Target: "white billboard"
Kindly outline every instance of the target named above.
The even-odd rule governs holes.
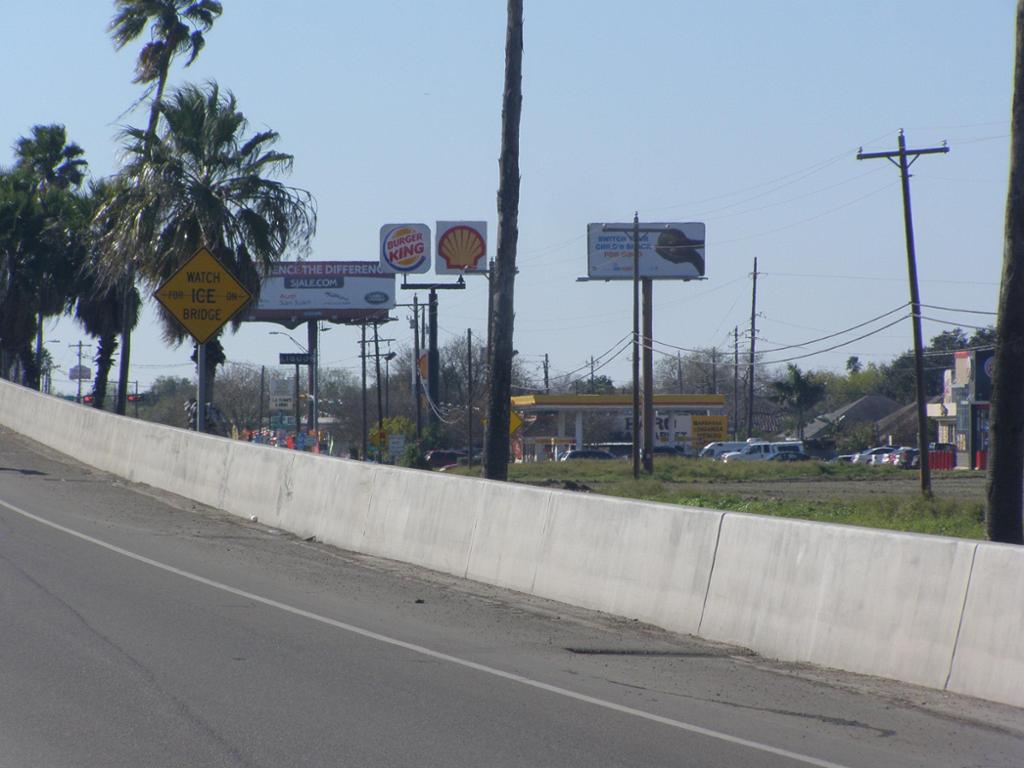
[[[487,224],[482,221],[437,221],[436,226],[436,243],[435,270],[436,274],[486,274],[488,269],[487,248]]]
[[[431,230],[426,224],[407,223],[405,224],[386,224],[380,228],[380,264],[385,272],[409,274],[429,272],[431,265]]]
[[[259,321],[327,319],[336,322],[350,322],[387,316],[387,310],[394,308],[396,303],[394,273],[384,273],[379,262],[333,261],[278,262],[262,280],[258,303],[247,319]]]
[[[639,277],[657,279],[699,279],[705,277],[705,223],[642,223],[640,226],[638,272]],[[633,223],[588,224],[588,278],[603,280],[633,279],[634,263]]]

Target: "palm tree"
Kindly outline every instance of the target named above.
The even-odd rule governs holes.
[[[66,129],[60,125],[36,125],[29,136],[20,138],[15,145],[17,159],[14,167],[0,173],[0,339],[3,360],[2,373],[7,376],[12,360],[19,363],[22,380],[29,386],[38,387],[42,346],[41,331],[44,318],[64,311],[73,289],[73,280],[81,255],[82,222],[75,214],[78,204],[75,190],[82,183],[86,163],[80,146],[67,142]],[[34,354],[31,342],[33,335],[37,340]]]
[[[149,85],[153,92],[145,135],[147,148],[155,139],[162,100],[171,64],[176,55],[187,54],[186,67],[195,60],[205,44],[205,34],[223,11],[221,3],[213,0],[115,0],[115,15],[107,26],[118,50],[138,38],[148,29],[150,38],[137,57],[135,82]],[[143,228],[135,234],[139,239],[120,243],[121,247],[108,254],[108,259],[121,259],[120,271],[124,274],[116,280],[124,283],[122,318],[125,323],[121,330],[121,355],[116,412],[124,415],[128,404],[126,397],[130,362],[131,328],[126,324],[130,315],[130,291],[134,289],[136,260],[147,244],[148,232]]]
[[[41,195],[52,189],[65,190],[79,187],[84,181],[87,162],[84,158],[84,150],[75,143],[68,143],[65,126],[57,124],[32,126],[31,137],[20,137],[15,144],[16,167],[26,173],[35,183],[37,189]]]
[[[75,317],[84,328],[87,334],[97,340],[96,364],[93,388],[93,408],[104,409],[108,380],[114,354],[118,347],[117,335],[125,325],[133,329],[137,324],[141,299],[135,286],[105,282],[101,277],[100,233],[94,230],[88,246],[88,256],[80,272],[76,289]],[[114,194],[114,185],[109,182],[99,182],[90,186],[89,194],[83,198],[86,220],[91,222],[95,220],[95,214]],[[130,294],[127,308],[130,314],[125,324],[122,314],[126,306],[123,298],[126,288]]]
[[[315,203],[309,192],[288,186],[272,177],[291,171],[292,156],[273,150],[279,135],[270,129],[245,137],[248,125],[232,93],[223,94],[215,82],[200,88],[189,84],[175,91],[160,108],[165,129],[149,144],[145,132],[131,127],[123,132],[127,162],[121,174],[123,185],[97,216],[108,228],[105,241],[112,247],[124,242],[137,242],[141,229],[152,233],[145,260],[139,263],[139,276],[154,289],[172,275],[201,245],[210,249],[254,295],[258,294],[260,275],[292,248],[306,249],[316,227]],[[186,334],[169,315],[163,314],[165,337],[180,344]]]
[[[824,397],[827,385],[810,374],[804,375],[796,365],[790,363],[787,368],[787,377],[771,383],[772,394],[768,397],[773,401],[792,411],[796,414],[797,431],[799,439],[803,439],[806,421],[805,414]]]
[[[65,126],[57,124],[32,126],[30,137],[20,137],[15,144],[16,170],[22,172],[47,212],[48,220],[45,231],[48,242],[40,260],[37,286],[35,363],[29,370],[40,370],[43,347],[43,322],[45,317],[60,313],[67,303],[74,269],[68,260],[71,242],[76,236],[72,229],[83,223],[77,219],[71,224],[75,208],[74,201],[65,194],[70,190],[78,189],[84,181],[87,162],[84,158],[84,150],[76,143],[68,142]],[[33,374],[28,383],[38,385]]]
[[[148,85],[155,90],[151,103],[146,135],[155,138],[159,113],[171,63],[176,56],[183,54],[188,56],[185,66],[191,65],[205,45],[204,33],[209,31],[216,19],[223,12],[222,3],[212,0],[115,0],[116,13],[107,27],[118,50],[140,37],[148,27],[150,38],[137,57],[134,82]]]

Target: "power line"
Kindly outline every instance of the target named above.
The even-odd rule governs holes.
[[[906,314],[875,330],[845,342],[820,350],[801,355],[773,361],[761,361],[760,365],[773,365],[790,362],[830,352],[857,342],[869,337],[877,334],[889,328],[910,317],[910,315]]]
[[[904,309],[908,306],[909,302],[906,302],[887,312],[863,322],[843,330],[801,343],[782,346],[771,349],[765,349],[761,351],[768,353],[803,347],[833,338],[863,327]]]
[[[898,182],[887,182],[887,183],[859,197],[810,217],[803,219],[781,227],[729,240],[717,241],[718,246],[754,239],[784,231],[819,219],[860,202],[895,186]]]
[[[904,279],[898,277],[851,275],[808,273],[774,272],[765,272],[761,275],[776,277],[795,277],[821,279],[836,280],[840,279],[845,280],[880,281],[900,281]],[[965,284],[986,286],[999,285],[999,282],[983,281],[972,281],[952,279],[923,279],[922,283],[944,283],[961,285]]]
[[[979,326],[958,322],[951,321],[922,315],[921,319],[939,323],[940,324],[956,327],[967,328],[980,331],[991,330],[991,326]]]
[[[846,158],[854,148],[850,147],[836,154],[805,167],[759,183],[714,196],[663,206],[650,206],[647,210],[658,211],[693,206],[724,199],[772,185],[779,185],[764,195],[795,183]],[[882,139],[890,135],[890,131],[870,141],[869,144]]]
[[[617,348],[621,344],[625,341],[632,339],[634,333],[630,332],[621,338],[610,348],[594,359],[600,360]],[[564,374],[556,374],[555,378],[567,378],[580,371],[591,367],[589,362]]]
[[[934,309],[942,311],[961,312],[972,314],[976,314],[992,316],[997,316],[997,312],[973,310],[958,308],[952,308],[934,305],[923,304],[919,305],[924,308]]]

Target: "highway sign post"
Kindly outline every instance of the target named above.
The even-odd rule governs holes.
[[[237,313],[251,300],[251,294],[206,247],[200,247],[174,274],[157,289],[155,297],[177,321],[196,341],[198,354],[197,431],[205,432],[206,370],[206,343]]]

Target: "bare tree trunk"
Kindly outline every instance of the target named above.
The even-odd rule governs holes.
[[[498,217],[498,247],[492,284],[492,314],[490,318],[489,383],[486,426],[485,431],[483,474],[486,478],[506,480],[508,470],[510,405],[513,343],[514,305],[513,299],[517,242],[520,181],[519,164],[519,139],[522,96],[523,0],[508,0],[505,63],[505,80],[502,114],[502,150],[499,162]]]
[[[1024,378],[1024,0],[1018,0],[1016,18],[1016,57],[1011,122],[1011,164],[1006,210],[1003,268],[998,315],[990,426],[986,524],[989,538],[993,541],[1024,544],[1024,389],[1019,385]]]

